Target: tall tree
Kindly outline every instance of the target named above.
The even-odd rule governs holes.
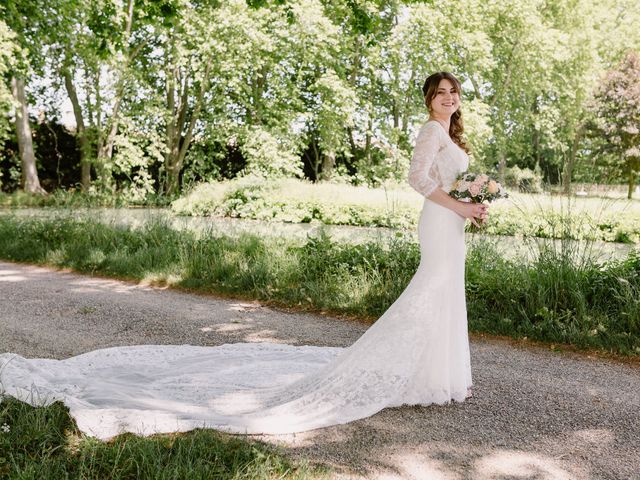
[[[36,167],[35,156],[29,119],[28,107],[26,99],[24,79],[16,75],[11,78],[12,92],[16,104],[15,115],[15,124],[17,139],[21,161],[22,177],[22,187],[25,192],[43,194],[47,192],[41,187]]]
[[[76,135],[81,151],[82,187],[87,189],[91,180],[91,165],[95,168],[99,187],[109,190],[117,188],[113,183],[113,169],[118,169],[113,159],[118,132],[122,129],[130,133],[131,129],[122,125],[133,105],[137,106],[141,100],[136,95],[142,88],[142,78],[149,69],[159,67],[139,57],[153,58],[162,26],[175,15],[176,5],[181,0],[102,0],[98,2],[78,2],[74,0],[57,0],[64,27],[59,27],[60,33],[53,43],[53,50],[57,53],[52,58],[51,69],[59,74],[72,106],[76,124]],[[148,100],[149,105],[153,99],[152,95]]]
[[[201,3],[184,2],[180,6],[177,14],[165,29],[163,37],[164,65],[162,69],[164,74],[166,99],[165,110],[165,139],[166,145],[164,160],[165,179],[162,186],[164,191],[169,194],[179,193],[179,179],[187,153],[192,141],[196,125],[200,118],[205,96],[209,88],[217,45],[210,40],[216,26],[215,17],[215,10],[219,5],[217,1],[206,1]]]
[[[605,79],[596,93],[598,119],[597,128],[600,133],[605,136],[609,144],[610,150],[619,156],[620,164],[626,175],[628,187],[627,198],[632,198],[640,168],[640,55],[634,51],[629,51],[617,69],[608,72]]]
[[[11,90],[15,108],[15,123],[16,136],[21,160],[22,178],[21,184],[25,192],[43,194],[47,192],[41,187],[38,175],[29,118],[28,99],[26,93],[26,85],[27,73],[30,68],[38,67],[43,63],[39,48],[41,44],[36,34],[44,32],[50,19],[47,16],[47,7],[40,8],[27,1],[17,0],[6,5],[2,11],[8,26],[15,34],[16,42],[20,48],[20,52],[24,54],[21,62],[16,62],[10,73],[11,79]]]
[[[0,79],[6,78],[15,66],[16,60],[20,58],[20,50],[16,42],[16,36],[14,32],[10,30],[4,21],[0,20]],[[9,117],[13,105],[11,87],[0,80],[0,145],[4,142],[11,127]]]

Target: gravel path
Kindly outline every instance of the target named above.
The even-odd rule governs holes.
[[[640,369],[637,365],[507,341],[471,336],[474,398],[453,405],[386,409],[372,417],[345,425],[292,435],[264,436],[260,438],[285,446],[293,456],[331,465],[338,473],[336,478],[402,479],[640,479]],[[13,352],[30,357],[66,357],[109,346],[141,344],[173,344],[214,345],[242,341],[272,341],[285,343],[349,346],[368,328],[362,323],[317,315],[284,311],[253,303],[198,295],[22,265],[0,262],[0,352]]]

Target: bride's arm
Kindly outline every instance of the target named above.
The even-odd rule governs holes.
[[[484,218],[487,205],[462,202],[448,195],[440,186],[440,182],[435,177],[437,173],[434,167],[435,158],[441,143],[440,134],[441,128],[433,122],[427,122],[421,129],[416,139],[416,143],[408,175],[408,182],[415,190],[431,200],[451,210],[465,218],[469,218],[474,225],[479,226],[474,218]]]
[[[487,206],[485,204],[477,203],[466,203],[453,198],[441,188],[438,187],[427,197],[431,200],[445,207],[450,209],[461,216],[469,219],[474,225],[478,227],[480,226],[476,220],[476,218],[485,219]]]
[[[435,158],[441,143],[439,135],[441,127],[432,122],[428,122],[423,125],[418,134],[408,174],[408,182],[414,189],[426,197],[429,197],[433,192],[439,188],[439,181],[436,177],[437,173],[434,167]]]

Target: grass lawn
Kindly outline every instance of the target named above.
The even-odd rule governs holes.
[[[206,429],[202,429],[182,434],[170,434],[141,437],[130,434],[123,434],[106,443],[81,434],[64,406],[59,402],[46,407],[35,408],[12,398],[6,398],[0,404],[0,478],[7,479],[59,480],[64,479],[127,480],[150,479],[266,479],[318,479],[329,478],[329,469],[289,459],[282,450],[270,444]]]

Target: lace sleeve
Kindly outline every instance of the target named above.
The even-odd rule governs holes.
[[[412,188],[427,197],[440,185],[438,172],[434,164],[436,155],[440,148],[439,126],[432,122],[427,122],[420,130],[416,139],[416,144],[410,166],[408,177],[408,181]]]

